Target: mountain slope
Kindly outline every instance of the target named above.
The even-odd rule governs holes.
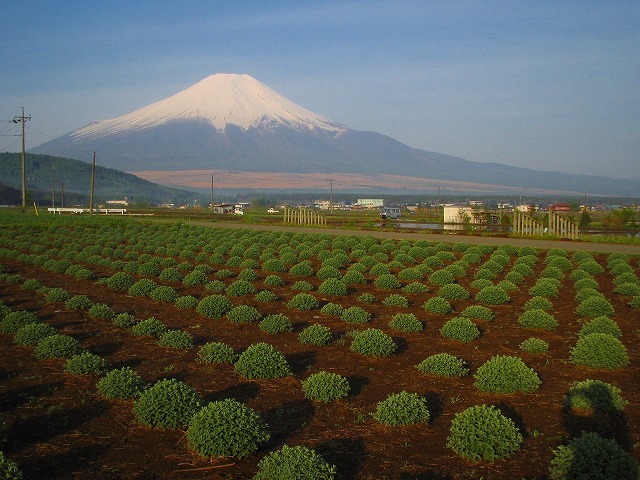
[[[498,184],[512,187],[571,190],[581,194],[637,195],[640,190],[640,181],[544,172],[498,164],[473,162],[461,158],[415,149],[382,134],[354,130],[313,113],[299,106],[247,75],[218,74],[208,77],[182,92],[119,118],[94,123],[39,146],[31,151],[90,160],[93,151],[99,152],[102,164],[125,171],[184,170],[227,170],[259,172],[396,174],[424,178]]]

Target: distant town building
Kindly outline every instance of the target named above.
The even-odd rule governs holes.
[[[128,198],[126,197],[125,196],[123,200],[106,200],[106,202],[105,202],[107,206],[112,206],[116,205],[121,206],[128,206]]]
[[[555,204],[549,205],[548,209],[549,211],[560,212],[570,212],[571,210],[569,204],[565,203],[557,203]]]
[[[384,203],[384,199],[369,199],[366,198],[362,199],[358,199],[356,204],[364,208],[379,208],[383,207]]]

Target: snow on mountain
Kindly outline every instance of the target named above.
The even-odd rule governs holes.
[[[300,130],[313,130],[317,128],[336,134],[345,131],[346,127],[303,108],[279,94],[247,74],[215,74],[204,79],[187,89],[165,99],[118,118],[96,122],[70,133],[71,141],[83,141],[124,132],[130,132],[159,126],[175,120],[205,120],[222,133],[228,125],[235,125],[244,130],[253,127],[267,127],[281,124]]]

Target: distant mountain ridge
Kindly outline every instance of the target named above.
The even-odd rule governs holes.
[[[548,172],[493,163],[474,162],[457,157],[412,148],[383,134],[355,130],[304,109],[248,75],[219,74],[208,77],[182,92],[121,117],[94,123],[34,148],[32,152],[84,159],[89,159],[93,151],[99,152],[102,164],[127,172],[169,170],[233,170],[256,172],[395,174],[428,179],[436,179],[537,189],[572,191],[578,194],[623,195],[637,196],[640,192],[640,181]]]

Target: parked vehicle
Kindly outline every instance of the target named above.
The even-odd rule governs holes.
[[[392,220],[399,219],[401,215],[401,211],[400,208],[388,207],[384,207],[381,212],[380,215],[382,219],[388,219]]]

